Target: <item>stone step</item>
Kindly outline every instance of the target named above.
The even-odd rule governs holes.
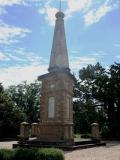
[[[26,144],[28,143],[24,144],[14,144],[13,147],[14,148],[20,147],[25,148],[57,148],[62,149],[68,151],[70,151],[80,149],[90,148],[100,146],[104,146],[107,144],[104,142],[100,142],[98,143],[85,144],[75,145],[66,146],[64,145],[58,145],[44,144],[40,145],[42,144]]]

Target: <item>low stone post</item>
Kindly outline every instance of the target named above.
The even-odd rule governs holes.
[[[28,140],[29,138],[29,134],[30,124],[26,122],[22,122],[20,126],[20,141]]]
[[[31,126],[31,135],[32,137],[36,137],[38,134],[38,123],[32,123]]]
[[[99,125],[98,123],[92,123],[91,126],[91,136],[93,140],[98,140],[99,141],[100,140],[100,136]]]

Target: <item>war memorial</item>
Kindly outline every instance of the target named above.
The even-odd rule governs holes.
[[[35,123],[31,124],[31,135],[35,137],[34,139],[30,140],[29,137],[29,132],[30,124],[29,124],[25,122],[21,123],[20,134],[20,140],[17,145],[15,143],[13,146],[14,148],[18,146],[23,147],[55,147],[64,149],[69,150],[71,150],[79,148],[86,148],[95,146],[106,145],[100,141],[99,127],[97,123],[92,124],[92,140],[86,141],[84,141],[74,142],[73,123],[73,104],[72,100],[73,98],[73,94],[74,76],[71,74],[69,66],[67,47],[66,40],[64,25],[64,14],[61,10],[56,13],[56,21],[55,25],[53,41],[51,53],[49,66],[47,74],[42,75],[38,77],[38,80],[42,82],[41,98],[40,115],[40,120],[39,124]]]

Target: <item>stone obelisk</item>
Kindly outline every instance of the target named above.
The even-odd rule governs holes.
[[[38,77],[38,81],[42,81],[41,97],[40,116],[40,120],[38,136],[37,136],[40,141],[45,142],[62,142],[66,144],[71,144],[73,141],[73,106],[72,102],[73,94],[73,88],[74,80],[69,68],[68,54],[67,49],[65,32],[64,25],[64,13],[60,11],[56,13],[56,21],[52,47],[50,60],[49,69],[48,68],[49,73],[46,74]]]

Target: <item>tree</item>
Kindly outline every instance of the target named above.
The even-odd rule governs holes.
[[[9,87],[6,91],[6,92],[9,96],[17,105],[26,115],[27,116],[27,120],[29,123],[38,122],[40,117],[40,85],[36,80],[35,83],[28,84],[25,82],[22,83],[16,86],[13,86],[15,85]]]
[[[10,137],[8,138],[15,136],[19,133],[19,127],[21,122],[25,120],[25,115],[18,107],[10,98],[5,92],[3,87],[1,83],[0,86],[0,136],[1,138],[6,137]]]
[[[83,133],[90,132],[91,123],[96,122],[100,123],[100,127],[101,126],[105,123],[106,119],[106,115],[101,107],[102,102],[93,97],[93,90],[95,87],[95,90],[99,88],[98,87],[95,83],[96,79],[99,77],[105,76],[106,74],[105,69],[98,63],[95,65],[88,65],[85,69],[85,67],[80,70],[79,73],[79,79],[77,80],[76,81],[74,89],[74,95],[77,99],[76,103],[75,101],[74,104],[74,109],[75,113],[74,114],[75,132],[76,132],[76,128],[80,128],[79,131],[80,132],[85,132]]]
[[[85,67],[79,71],[79,78],[80,78],[79,82],[80,96],[87,108],[87,107],[89,103],[91,107],[95,109],[91,110],[97,112],[96,121],[98,121],[103,132],[106,132],[106,136],[108,136],[112,138],[120,138],[120,123],[119,125],[120,119],[120,72],[120,64],[118,64],[116,63],[110,66],[109,70],[105,70],[98,62],[96,65],[88,65],[85,69]],[[104,130],[107,126],[107,130],[106,131]],[[89,118],[89,113],[88,116]]]
[[[120,123],[119,125],[120,119],[119,117],[120,113],[120,79],[120,64],[114,63],[116,64],[111,65],[109,70],[107,71],[107,75],[101,76],[102,77],[97,77],[95,81],[95,87],[93,89],[93,97],[99,101],[103,104],[103,108],[107,115],[108,128],[109,132],[108,131],[108,136],[112,138],[120,138]]]

